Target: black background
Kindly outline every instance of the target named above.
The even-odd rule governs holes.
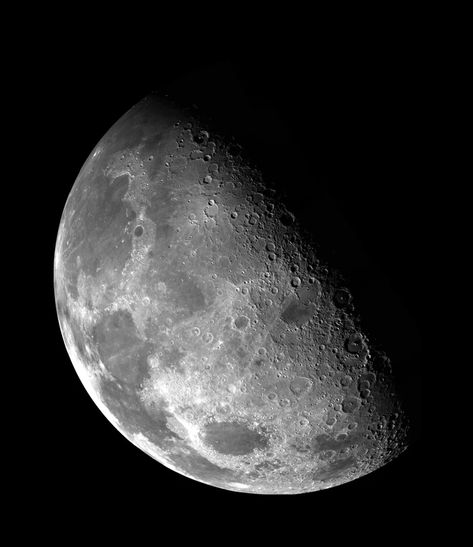
[[[159,41],[144,53],[136,41],[122,52],[118,38],[90,43],[86,32],[74,33],[74,40],[66,41],[67,29],[62,28],[35,53],[30,45],[26,110],[34,120],[42,191],[36,194],[34,207],[41,210],[42,241],[32,250],[41,283],[41,325],[37,328],[48,373],[41,397],[40,458],[33,458],[28,467],[33,476],[23,490],[25,496],[41,503],[43,512],[101,514],[135,525],[143,515],[184,522],[193,515],[203,527],[236,529],[284,519],[287,536],[305,534],[305,527],[318,518],[340,522],[358,515],[373,522],[394,516],[412,522],[425,496],[425,469],[422,456],[421,411],[425,308],[424,279],[429,266],[424,250],[426,210],[429,206],[429,182],[424,174],[426,93],[422,59],[417,50],[397,40],[357,47],[357,42],[338,48],[336,44],[296,43],[297,31],[248,41],[238,32],[238,48],[223,48],[224,37],[193,32],[184,46],[177,40]],[[316,235],[328,259],[348,275],[357,303],[371,331],[392,356],[408,394],[408,404],[415,418],[414,439],[409,450],[389,465],[361,479],[330,490],[297,496],[260,496],[232,493],[198,483],[161,466],[129,443],[105,419],[88,396],[75,373],[63,343],[55,311],[52,276],[55,239],[64,203],[81,167],[91,150],[113,123],[137,101],[154,89],[167,90],[172,98],[198,104],[220,130],[235,136],[275,186],[287,193],[287,205]]]

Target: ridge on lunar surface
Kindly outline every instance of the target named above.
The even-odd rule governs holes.
[[[227,490],[266,494],[293,494],[320,490],[353,480],[382,466],[407,447],[407,419],[394,389],[389,358],[373,347],[366,333],[362,332],[350,292],[339,275],[322,262],[312,242],[257,171],[242,160],[238,149],[200,125],[199,121],[151,96],[131,108],[101,139],[81,169],[65,205],[57,237],[54,266],[54,283],[58,316],[66,347],[79,377],[95,403],[115,427],[136,446],[167,467],[193,479]]]

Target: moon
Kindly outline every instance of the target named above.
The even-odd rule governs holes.
[[[54,261],[54,289],[59,323],[70,359],[87,392],[109,421],[134,445],[165,466],[194,480],[226,490],[258,494],[297,494],[321,490],[349,482],[380,468],[408,447],[409,420],[394,386],[392,361],[363,331],[352,295],[341,274],[324,261],[311,237],[259,171],[244,159],[241,148],[204,125],[193,113],[176,107],[165,100],[151,94],[121,117],[98,143],[82,167],[65,204],[58,231]]]

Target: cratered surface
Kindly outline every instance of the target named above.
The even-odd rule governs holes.
[[[188,477],[227,490],[266,494],[293,494],[320,490],[350,481],[375,470],[404,451],[407,445],[407,420],[393,383],[390,358],[375,347],[361,327],[349,286],[319,255],[311,238],[257,170],[241,157],[240,149],[202,125],[198,119],[151,95],[127,112],[98,143],[81,170],[65,205],[57,238],[54,269],[55,295],[60,326],[71,360],[88,393],[111,423],[131,442],[165,466]]]

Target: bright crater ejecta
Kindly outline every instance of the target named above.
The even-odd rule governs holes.
[[[379,468],[407,448],[406,416],[394,389],[390,359],[374,347],[361,330],[352,295],[340,276],[321,260],[316,247],[259,172],[242,159],[239,148],[202,126],[197,119],[151,95],[127,112],[101,139],[81,170],[67,200],[58,231],[54,268],[55,295],[60,326],[70,358],[85,388],[103,413],[125,437],[160,463],[188,477],[227,490],[266,494],[294,494],[319,490],[345,483]]]

